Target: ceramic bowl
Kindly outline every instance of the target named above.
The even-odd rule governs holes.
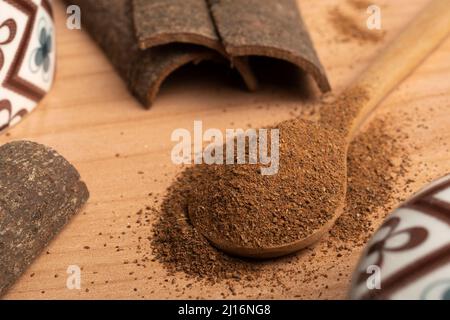
[[[390,215],[368,243],[353,277],[350,298],[355,299],[434,299],[450,299],[450,175],[434,181]]]
[[[18,123],[26,115],[31,112],[50,89],[53,83],[55,68],[55,32],[51,4],[50,0],[0,0],[0,132]]]

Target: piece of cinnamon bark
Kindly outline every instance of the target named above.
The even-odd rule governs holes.
[[[221,44],[210,15],[208,6],[205,0],[133,0],[133,5],[134,23],[136,30],[136,35],[141,49],[147,49],[155,46],[179,42],[206,46],[218,51],[225,51]]]
[[[131,0],[65,0],[69,4],[77,5],[81,8],[83,26],[87,29],[94,40],[98,43],[126,83],[130,91],[145,107],[150,108],[164,80],[175,70],[189,63],[197,63],[204,60],[224,61],[223,57],[214,50],[209,48],[191,44],[183,44],[177,43],[157,46],[144,50],[140,49],[136,35],[133,19],[133,8]]]
[[[37,143],[26,141],[17,141],[0,146],[0,297],[6,291],[56,235],[74,214],[78,212],[88,199],[89,195],[86,185],[82,182],[76,169],[61,156],[51,149]]]
[[[134,31],[132,5],[131,0],[65,0],[69,4],[77,5],[81,8],[83,26],[87,29],[94,40],[98,43],[126,83],[129,89],[143,105],[149,108],[154,100],[163,81],[176,69],[188,63],[201,61],[207,59],[221,59],[220,55],[213,51],[202,47],[181,45],[159,46],[145,51],[140,49]]]
[[[257,81],[245,57],[240,57],[233,59],[227,54],[223,46],[217,33],[210,14],[207,2],[204,0],[133,0],[133,10],[134,24],[139,47],[143,50],[157,46],[175,43],[181,43],[194,44],[207,47],[217,51],[226,58],[231,60],[232,64],[240,73],[248,89],[252,91],[257,89]]]
[[[326,92],[331,89],[323,67],[320,62],[306,27],[303,22],[296,0],[282,0],[272,1],[250,0],[243,1],[237,0],[208,0],[215,24],[228,54],[234,57],[251,56],[264,56],[288,61],[309,73],[315,80],[322,92]]]

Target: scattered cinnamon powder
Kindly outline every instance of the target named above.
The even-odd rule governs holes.
[[[409,164],[407,153],[400,142],[404,137],[400,131],[394,136],[392,130],[388,130],[389,120],[375,119],[365,131],[354,140],[349,149],[348,160],[348,189],[346,209],[330,233],[330,237],[324,241],[328,243],[327,247],[334,252],[335,260],[343,259],[347,253],[364,244],[372,233],[372,221],[380,221],[392,210],[391,204],[401,201],[393,198],[393,193],[400,180],[404,178]],[[204,279],[213,283],[224,281],[239,281],[244,286],[252,286],[256,278],[264,277],[268,285],[276,285],[279,281],[277,274],[278,268],[269,269],[265,263],[232,257],[214,248],[192,225],[188,216],[188,204],[192,189],[202,182],[209,181],[209,173],[199,166],[186,168],[169,189],[160,207],[157,205],[145,208],[160,216],[153,226],[153,237],[149,237],[153,254],[156,260],[163,264],[170,274],[182,272],[190,278]],[[310,267],[316,262],[316,253],[311,249],[307,249],[311,254],[305,256],[301,254],[277,260],[288,264],[298,260],[304,260],[304,263],[295,262],[299,267],[289,273],[291,277],[300,277],[304,283],[313,281],[321,276],[319,269]],[[380,216],[373,217],[379,212]]]
[[[394,134],[392,129],[388,129],[388,123],[384,120],[379,118],[372,121],[366,131],[356,137],[349,147],[348,162],[348,185],[345,211],[337,221],[330,233],[333,238],[355,245],[364,245],[373,232],[373,221],[383,219],[386,214],[390,213],[393,209],[392,205],[398,205],[403,199],[394,198],[397,193],[395,188],[406,175],[410,162],[408,151],[398,142],[406,138],[402,132],[398,131]],[[382,217],[373,217],[377,213],[382,213]]]
[[[365,10],[372,4],[370,1],[364,0],[348,0],[347,2],[354,8],[358,10]]]
[[[336,30],[342,36],[344,41],[353,40],[357,41],[361,44],[368,43],[375,43],[381,41],[385,35],[385,31],[375,30],[369,30],[364,24],[356,22],[352,17],[348,15],[343,13],[338,7],[336,7],[329,11],[329,20],[332,24]]]
[[[324,101],[320,109],[320,124],[324,126],[333,128],[339,131],[342,135],[347,136],[355,121],[358,122],[359,119],[355,119],[357,114],[359,113],[362,107],[367,101],[369,98],[369,93],[365,88],[357,87],[353,87],[340,94],[337,98],[331,95],[329,97],[329,101]]]

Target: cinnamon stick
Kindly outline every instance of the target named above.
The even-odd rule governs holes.
[[[313,77],[322,92],[331,90],[325,71],[318,57],[309,34],[301,16],[296,0],[283,0],[271,1],[249,0],[244,1],[234,0],[208,0],[215,24],[228,54],[233,57],[252,56],[264,56],[284,60],[293,64],[304,70]]]
[[[224,60],[223,56],[207,47],[190,44],[176,43],[156,46],[143,50],[139,46],[139,42],[136,36],[133,16],[133,6],[131,0],[65,0],[68,3],[77,5],[81,8],[83,25],[103,50],[113,65],[126,83],[130,91],[145,107],[150,108],[156,97],[162,83],[173,71],[189,63],[197,63],[204,60]]]
[[[256,90],[257,86],[257,81],[245,57],[240,57],[233,59],[227,54],[216,31],[206,0],[133,0],[133,10],[134,24],[139,45],[142,50],[152,48],[156,46],[177,43],[183,43],[199,45],[212,49],[218,52],[227,59],[231,61],[241,75],[247,87],[251,91]]]

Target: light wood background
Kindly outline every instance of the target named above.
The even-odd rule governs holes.
[[[216,77],[210,73],[188,68],[177,73],[166,82],[152,110],[144,110],[128,93],[124,85],[100,50],[84,31],[65,29],[65,8],[58,0],[54,5],[57,29],[57,51],[58,63],[56,81],[53,89],[36,110],[19,125],[0,137],[1,144],[17,139],[29,139],[54,147],[78,168],[91,193],[91,198],[84,211],[77,215],[34,263],[8,293],[6,299],[36,299],[183,298],[193,297],[220,298],[222,292],[230,292],[225,284],[207,285],[201,281],[186,280],[178,274],[178,284],[193,284],[181,294],[170,285],[171,278],[157,261],[149,263],[145,269],[123,264],[124,260],[132,261],[139,258],[135,250],[138,236],[148,237],[151,229],[138,229],[134,235],[127,227],[131,216],[151,202],[148,196],[150,192],[163,194],[181,168],[172,164],[169,153],[174,144],[170,141],[170,133],[178,127],[192,130],[193,120],[203,120],[204,127],[227,128],[270,125],[309,108],[311,102],[297,93],[281,89],[265,90],[250,94],[231,84],[226,78]],[[400,119],[397,124],[410,135],[406,143],[414,145],[411,174],[416,176],[410,188],[415,191],[427,181],[450,171],[450,153],[447,146],[450,136],[450,41],[449,38],[420,68],[385,100],[375,116],[391,111]],[[329,11],[337,6],[364,22],[367,15],[364,10],[354,11],[347,1],[329,0],[302,0],[300,5],[334,89],[337,93],[362,71],[377,54],[425,4],[427,0],[372,1],[381,6],[383,29],[387,31],[385,39],[379,43],[360,44],[351,40],[345,42],[329,22]],[[257,289],[237,288],[238,295],[232,298],[345,298],[350,275],[360,253],[360,248],[353,249],[340,264],[329,270],[336,252],[320,253],[320,244],[316,249],[321,257],[309,267],[319,273],[327,272],[327,278],[322,277],[305,284],[300,273],[298,277],[283,279],[283,273],[300,267],[307,260],[298,259],[296,263],[286,265],[283,260],[272,263],[289,290],[268,285]],[[82,290],[70,290],[66,288],[66,270],[69,265],[79,265],[82,269]],[[117,244],[124,250],[115,252]]]

